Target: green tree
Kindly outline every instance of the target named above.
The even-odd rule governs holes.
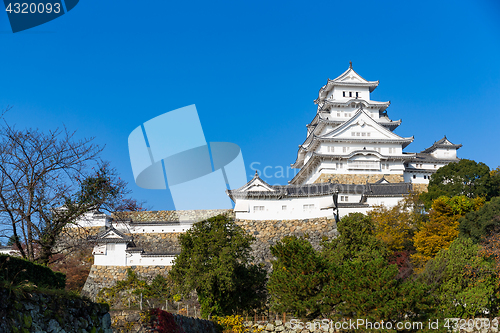
[[[395,321],[412,318],[420,318],[429,312],[432,307],[425,284],[409,279],[405,281],[398,279],[398,269],[396,265],[389,264],[388,260],[390,252],[382,241],[376,237],[374,224],[371,218],[359,213],[350,214],[339,221],[338,226],[340,235],[330,242],[324,244],[324,253],[330,265],[328,284],[323,288],[324,302],[330,306],[333,317],[339,317],[364,318],[372,320],[388,320]]]
[[[499,190],[497,178],[491,176],[489,167],[485,164],[481,162],[476,162],[472,160],[463,159],[458,162],[451,163],[439,169],[431,177],[428,187],[428,192],[424,192],[421,196],[427,208],[432,205],[432,201],[441,196],[446,196],[450,197],[464,195],[470,198],[474,198],[480,196],[484,196],[488,200],[492,197],[499,195]]]
[[[471,239],[476,243],[493,233],[497,233],[500,228],[500,197],[493,198],[483,206],[479,210],[467,213],[466,215],[459,220],[460,225],[459,226],[460,234]]]
[[[365,260],[369,260],[373,258],[377,258],[381,255],[386,257],[390,254],[384,242],[376,238],[375,233],[375,226],[372,218],[361,213],[351,213],[340,220],[337,225],[339,236],[329,242],[323,242],[323,250],[329,262],[340,263],[346,261],[351,261],[355,259]]]
[[[307,239],[299,238],[294,236],[284,238],[275,245],[271,247],[271,252],[277,259],[272,261],[273,269],[267,285],[273,309],[279,312],[292,312],[296,317],[312,319],[318,317],[327,309],[322,301],[323,296],[322,290],[327,281],[327,266],[326,262],[318,252],[314,250],[310,243]]]
[[[176,258],[170,274],[184,296],[196,291],[200,302],[202,315],[227,315],[260,307],[266,296],[265,288],[266,278],[266,272],[259,266],[251,264],[250,246],[254,238],[225,216],[220,215],[197,223],[185,233],[179,236],[181,252]]]
[[[441,250],[436,257],[428,262],[420,278],[425,283],[434,287],[433,293],[438,305],[439,311],[447,317],[472,318],[478,315],[484,315],[484,310],[488,310],[490,314],[497,312],[498,301],[495,296],[497,281],[494,264],[478,254],[480,247],[467,238],[459,237],[452,242],[448,249]]]
[[[440,197],[433,201],[431,210],[429,214],[429,220],[416,232],[413,240],[416,253],[412,255],[413,263],[419,268],[423,268],[426,262],[437,254],[441,249],[445,249],[458,237],[459,231],[459,224],[458,220],[467,213],[478,209],[484,204],[484,199],[480,197],[472,199],[462,195],[449,198],[445,196]]]

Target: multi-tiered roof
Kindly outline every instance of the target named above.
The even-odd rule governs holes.
[[[370,154],[377,156],[379,160],[396,159],[402,160],[409,157],[401,153],[397,155],[385,156],[377,146],[389,144],[396,144],[404,148],[413,141],[413,137],[402,137],[392,132],[401,124],[401,120],[393,121],[388,117],[386,110],[390,104],[390,101],[384,102],[370,100],[370,94],[378,85],[380,81],[367,81],[352,69],[352,62],[348,69],[338,77],[333,80],[328,79],[327,84],[320,89],[318,98],[314,102],[318,105],[316,114],[311,123],[307,125],[307,138],[299,147],[297,158],[292,167],[302,169],[290,183],[298,184],[304,179],[303,175],[309,173],[311,168],[315,168],[325,158],[331,158],[347,160],[357,154]],[[323,143],[344,143],[348,145],[356,144],[358,148],[342,154],[338,152],[327,153],[318,151],[318,147]],[[366,128],[370,128],[370,133],[367,133]]]

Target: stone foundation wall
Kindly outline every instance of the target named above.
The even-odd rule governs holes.
[[[235,220],[236,224],[240,226],[257,240],[252,244],[252,253],[256,263],[263,263],[268,270],[270,270],[272,257],[269,247],[274,245],[285,236],[306,236],[316,250],[320,249],[320,242],[324,239],[334,239],[338,234],[336,224],[334,220],[325,218],[316,218],[318,219],[294,220],[266,220],[262,221],[248,220]]]
[[[412,186],[414,191],[417,192],[421,193],[422,192],[426,192],[428,187],[428,184],[417,184],[413,183]]]
[[[382,175],[378,174],[374,175],[375,174],[321,174],[318,178],[314,183],[325,183],[329,182],[343,184],[359,184],[374,183],[378,181],[384,177],[388,182],[393,183],[397,183],[404,182],[403,174],[386,174]]]
[[[139,248],[143,248],[147,253],[180,253],[180,244],[178,238],[180,233],[135,233],[133,234],[127,234],[128,236],[132,236],[134,240],[135,245]]]
[[[93,265],[90,271],[89,275],[83,288],[81,294],[94,299],[95,297],[102,288],[106,288],[113,287],[117,281],[125,280],[127,276],[127,269],[130,268],[135,272],[140,279],[145,279],[150,282],[159,274],[165,277],[168,275],[168,271],[172,268],[169,266],[102,266]]]
[[[92,332],[111,333],[111,323],[108,306],[103,304],[97,304],[81,298],[73,296],[53,294],[47,294],[30,291],[31,292],[14,292],[4,288],[0,288],[0,332],[4,333],[27,332],[37,332],[41,333],[52,332],[64,332],[71,333]]]
[[[113,215],[114,218],[119,219],[132,219],[133,221],[148,222],[161,221],[165,222],[172,221],[178,221],[181,219],[185,220],[200,221],[204,220],[217,215],[224,214],[229,214],[229,216],[234,217],[233,209],[216,209],[214,210],[195,210],[161,211],[152,211],[130,212],[123,212]]]

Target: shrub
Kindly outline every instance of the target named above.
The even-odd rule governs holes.
[[[6,255],[0,255],[0,281],[5,281],[14,285],[25,283],[25,282],[32,283],[39,287],[55,289],[64,289],[65,287],[66,276],[62,273],[53,271],[49,268],[45,266],[31,262],[27,260]]]

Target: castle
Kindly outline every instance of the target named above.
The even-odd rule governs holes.
[[[263,181],[257,173],[253,179],[239,189],[226,191],[235,203],[236,218],[253,220],[334,217],[337,212],[340,217],[352,212],[366,212],[376,205],[393,206],[411,190],[420,191],[425,190],[431,176],[439,168],[451,162],[458,161],[456,150],[462,146],[452,143],[445,137],[420,153],[411,153],[402,151],[413,141],[414,137],[402,137],[392,132],[401,124],[401,120],[392,121],[386,112],[391,102],[372,101],[370,95],[378,85],[380,81],[368,81],[355,72],[351,62],[349,68],[337,78],[328,81],[319,91],[319,96],[314,102],[317,106],[317,113],[307,127],[306,139],[299,147],[296,160],[291,166],[300,170],[287,186],[272,186]]]
[[[319,247],[321,239],[335,237],[337,233],[335,219],[352,212],[366,212],[376,205],[393,206],[412,190],[424,190],[428,184],[429,178],[436,170],[450,162],[458,161],[456,151],[462,146],[452,143],[445,137],[420,153],[411,153],[403,151],[415,138],[398,136],[393,131],[401,124],[401,120],[394,121],[389,118],[387,112],[390,102],[372,101],[370,95],[378,85],[379,81],[367,81],[354,71],[351,64],[345,72],[322,87],[316,100],[317,113],[307,127],[306,139],[299,147],[296,160],[291,166],[300,170],[286,186],[269,185],[256,174],[248,183],[238,189],[230,190],[226,192],[236,205],[233,210],[130,212],[123,218],[112,220],[109,216],[90,212],[80,224],[92,228],[101,228],[94,238],[94,263],[83,292],[90,296],[95,296],[99,288],[112,286],[116,280],[125,278],[127,268],[134,268],[139,275],[151,277],[159,273],[166,274],[180,248],[177,238],[179,234],[189,229],[196,222],[223,213],[235,218],[235,222],[257,239],[252,246],[255,259],[269,266],[271,256],[269,248],[284,236],[308,234],[313,247]]]

